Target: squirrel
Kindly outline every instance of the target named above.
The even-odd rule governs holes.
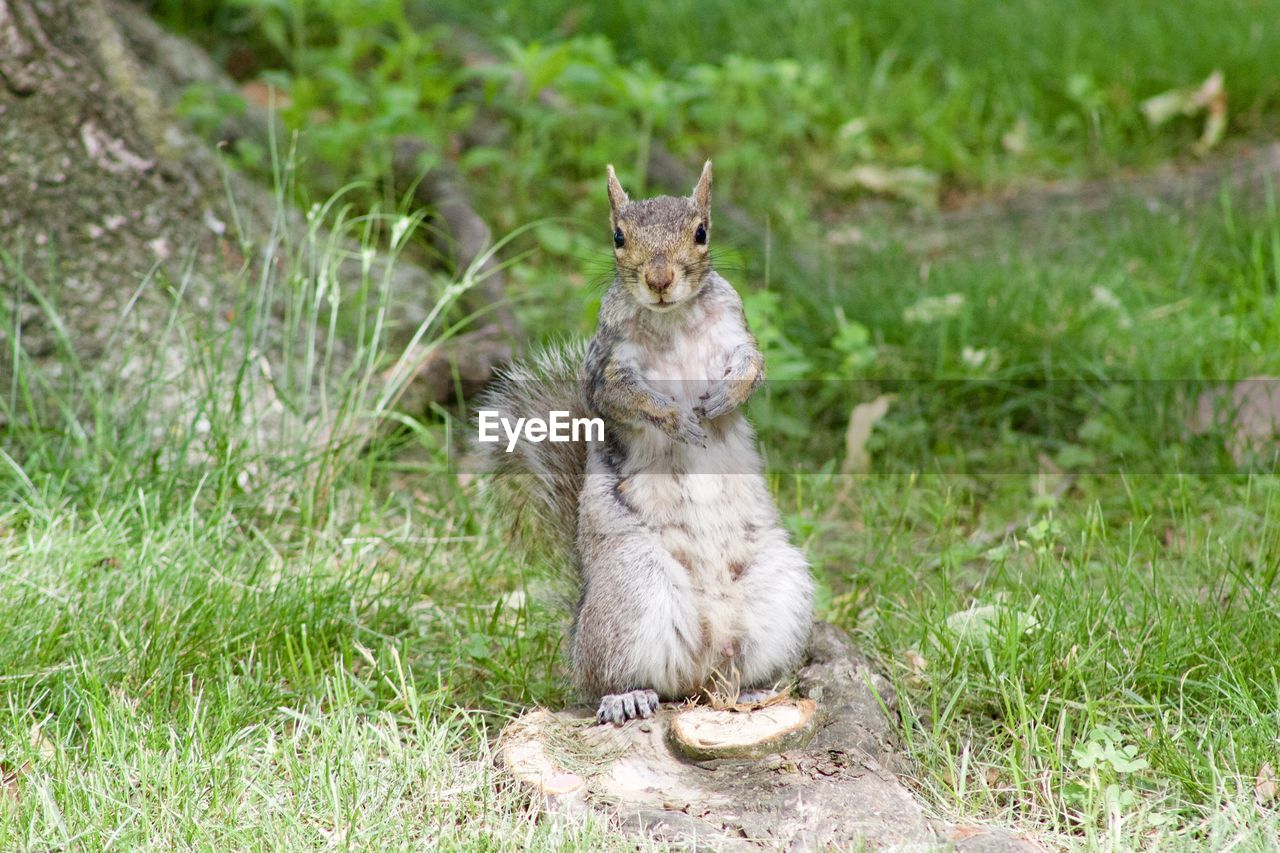
[[[597,721],[618,724],[652,715],[660,703],[734,689],[740,702],[761,701],[799,661],[809,640],[814,587],[806,558],[789,540],[767,486],[752,427],[741,410],[764,378],[764,358],[748,328],[740,295],[713,268],[709,252],[712,167],[708,159],[691,197],[659,197],[632,202],[608,165],[607,186],[616,274],[600,306],[598,329],[587,347],[561,347],[506,369],[478,404],[507,418],[541,416],[559,410],[603,420],[603,441],[559,443],[523,441],[509,451],[491,445],[479,448],[492,471],[526,475],[523,495],[541,506],[550,530],[571,541],[579,588],[569,636],[570,664],[577,686],[598,705]]]

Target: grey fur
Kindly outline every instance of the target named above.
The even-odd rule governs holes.
[[[615,252],[617,276],[602,302],[598,329],[587,350],[563,349],[545,353],[530,366],[516,366],[489,392],[485,405],[518,416],[542,416],[555,409],[600,416],[606,423],[606,441],[584,445],[521,442],[516,453],[488,450],[496,470],[523,472],[525,503],[535,502],[554,536],[571,542],[581,590],[570,636],[570,657],[577,686],[599,701],[598,719],[616,723],[652,712],[649,695],[672,701],[717,689],[756,693],[773,685],[797,664],[808,639],[813,587],[805,557],[789,543],[766,485],[751,426],[739,410],[763,379],[763,359],[747,327],[738,293],[711,268],[709,254],[711,168],[709,161],[691,197],[631,201],[609,168],[610,226],[624,238]]]

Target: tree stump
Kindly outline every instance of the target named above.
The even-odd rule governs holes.
[[[910,769],[897,750],[893,720],[895,701],[890,683],[871,671],[840,630],[822,623],[816,625],[808,663],[799,671],[795,698],[760,706],[721,710],[665,705],[649,720],[635,720],[621,727],[598,725],[586,708],[555,712],[537,708],[510,724],[499,740],[497,761],[508,778],[528,792],[544,812],[569,821],[593,812],[609,817],[626,835],[668,843],[725,849],[943,845],[961,850],[1039,851],[1039,845],[1002,828],[959,826],[932,818],[899,777]]]

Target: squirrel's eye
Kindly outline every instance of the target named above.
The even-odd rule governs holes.
[[[705,225],[700,223],[695,232],[695,242],[700,245],[705,245],[707,242],[707,233]]]
[[[625,245],[625,238],[619,227],[614,230],[613,239],[615,248],[620,249]]]

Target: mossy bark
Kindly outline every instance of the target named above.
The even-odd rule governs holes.
[[[34,363],[71,357],[87,364],[109,357],[107,341],[117,340],[121,322],[141,325],[140,332],[164,318],[162,290],[183,268],[200,270],[188,298],[198,299],[225,267],[235,267],[240,259],[218,224],[227,221],[220,209],[218,167],[207,151],[167,120],[154,94],[140,83],[140,71],[101,0],[0,0],[0,247],[0,282],[7,322],[0,323],[0,379],[12,370],[15,345]],[[118,6],[112,13],[141,13]]]
[[[346,294],[368,294],[371,281],[391,281],[383,298],[385,345],[402,348],[432,310],[441,290],[421,267],[375,254],[372,264],[363,250],[285,205],[273,192],[225,168],[211,147],[174,120],[168,110],[192,82],[228,89],[232,84],[199,48],[158,28],[139,7],[121,0],[0,0],[0,392],[12,395],[18,370],[56,382],[59,376],[154,380],[138,363],[160,364],[170,376],[195,373],[174,324],[199,324],[206,339],[231,341],[265,367],[266,406],[276,411],[281,365],[305,363],[306,383],[326,380],[313,376],[314,347],[301,359],[288,353],[308,346],[282,325],[280,304],[259,305],[252,329],[235,321],[238,282],[257,282],[264,266],[279,272],[292,250],[293,275],[328,280]],[[428,403],[454,400],[456,377],[471,392],[485,383],[495,366],[509,359],[520,330],[506,308],[490,313],[487,326],[444,343],[430,338],[402,354],[394,371],[373,378],[368,393],[418,415]],[[489,233],[467,242],[456,221],[478,220],[455,187],[451,196],[433,199],[444,211],[437,228],[465,246],[461,266],[475,262]],[[351,347],[340,337],[328,337],[322,364],[327,377],[339,377],[353,363]],[[474,297],[489,303],[502,302],[501,276],[487,268]],[[286,403],[322,437],[331,435],[328,425]],[[265,135],[269,117],[255,114],[242,133]],[[157,402],[171,410],[191,399],[190,388]],[[412,185],[420,176],[409,171],[397,177]],[[318,247],[304,259],[303,245]]]

